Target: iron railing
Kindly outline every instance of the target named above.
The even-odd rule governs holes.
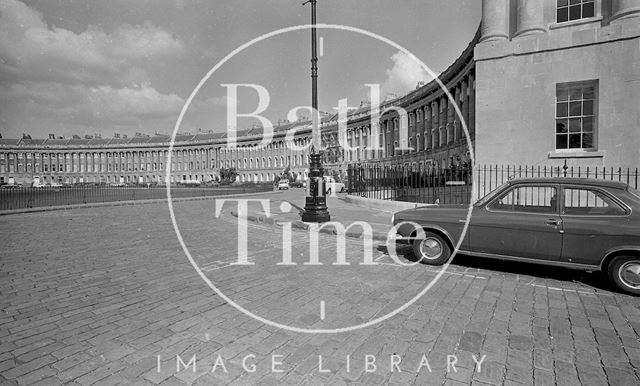
[[[429,165],[385,165],[377,164],[366,164],[348,165],[348,189],[350,194],[375,199],[402,201],[419,203],[460,204],[470,204],[474,188],[478,197],[482,197],[512,178],[557,177],[590,178],[621,181],[638,190],[640,179],[639,169],[594,167],[543,166],[486,165],[476,167],[473,171],[467,167],[453,167],[448,169],[436,168]]]
[[[110,202],[138,200],[166,199],[166,187],[162,186],[149,187],[135,186],[117,187],[95,186],[42,187],[16,187],[4,185],[0,190],[0,210],[7,210],[53,206]],[[266,191],[273,190],[273,184],[246,184],[241,186],[215,187],[172,187],[171,192],[172,198],[203,197]]]

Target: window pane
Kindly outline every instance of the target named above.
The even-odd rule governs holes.
[[[557,22],[559,23],[568,21],[568,8],[559,8],[557,12]]]
[[[582,131],[585,132],[592,132],[593,130],[593,117],[586,117],[588,118],[583,118],[582,123]]]
[[[588,149],[590,149],[594,147],[593,144],[593,134],[591,133],[584,133],[583,136],[583,148]]]
[[[558,0],[557,5],[559,7],[564,7],[568,5],[568,0]]]
[[[526,186],[513,189],[495,201],[490,205],[490,209],[500,211],[522,212],[531,213],[551,213],[556,211],[557,197],[556,192],[556,188],[547,186]]]
[[[581,4],[581,1],[583,0],[571,0],[570,3],[570,5],[577,5]]]
[[[626,210],[620,206],[603,193],[585,189],[564,189],[564,213],[568,215],[622,215],[626,214]]]
[[[569,106],[570,114],[570,116],[581,116],[582,114],[582,103],[580,102],[571,102]]]
[[[569,96],[569,90],[566,88],[558,88],[557,91],[557,100],[558,102],[563,101],[567,101]]]
[[[570,91],[570,100],[575,101],[581,100],[582,98],[582,88],[578,87],[576,88],[571,88]]]
[[[583,90],[583,99],[595,99],[595,92],[593,87],[585,87]]]
[[[567,117],[568,115],[568,103],[558,103],[557,106],[557,116],[558,118]]]
[[[557,119],[556,132],[559,133],[567,133],[568,131],[568,121],[565,119],[559,119],[558,121]]]
[[[569,131],[573,133],[582,131],[581,130],[581,119],[579,118],[574,118],[569,120]]]
[[[577,149],[581,148],[581,134],[570,134],[569,137],[569,148],[572,149]]]
[[[568,136],[564,134],[560,135],[557,135],[556,138],[556,149],[567,149],[568,147]]]
[[[583,115],[593,115],[593,109],[594,105],[593,100],[585,100],[583,103]]]
[[[583,6],[583,12],[582,17],[584,18],[593,17],[595,13],[595,9],[594,4],[593,2],[589,3],[585,3]]]
[[[577,20],[581,18],[581,7],[580,5],[570,6],[569,16],[569,20]]]

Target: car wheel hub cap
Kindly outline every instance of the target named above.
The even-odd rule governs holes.
[[[640,261],[633,261],[625,263],[620,269],[619,272],[619,276],[622,281],[628,286],[634,288],[640,288]]]
[[[435,239],[430,238],[425,240],[421,243],[421,249],[422,255],[429,259],[436,259],[441,256],[442,252],[442,247],[439,241]]]

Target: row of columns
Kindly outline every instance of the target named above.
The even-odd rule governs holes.
[[[482,12],[481,41],[509,39],[509,30],[510,0],[482,0]],[[544,8],[546,3],[553,3],[554,8],[556,3],[555,0],[516,0],[516,13],[517,21],[516,31],[514,36],[526,35],[545,32],[546,28],[544,18]],[[640,0],[612,0],[612,21],[619,19],[636,16],[640,16]]]
[[[239,146],[233,149],[228,149],[224,147],[215,149],[214,157],[217,161],[217,166],[226,168],[233,167],[240,169],[260,169],[265,166],[262,161],[273,160],[273,162],[269,167],[303,166],[306,162],[306,157],[310,150],[298,151],[293,149],[284,141],[279,140],[265,147],[257,148],[258,143],[252,144],[245,146]],[[301,147],[310,142],[310,138],[300,138],[294,140],[293,145],[297,147]],[[252,160],[252,165],[249,165],[249,160]],[[245,160],[247,164],[245,167]]]
[[[156,149],[129,151],[119,151],[115,149],[97,152],[74,152],[64,151],[43,153],[39,152],[0,152],[0,173],[5,174],[40,173],[91,173],[153,171],[163,170],[166,164],[168,156],[168,150]],[[265,159],[272,159],[274,167],[283,168],[290,164],[294,166],[305,166],[307,151],[302,152],[289,149],[284,141],[278,141],[264,148],[256,149],[249,146],[243,146],[228,150],[225,146],[192,148],[186,149],[174,149],[172,156],[172,171],[180,172],[184,171],[209,170],[223,167],[250,168],[244,164],[244,160],[255,158],[256,162],[251,169],[259,169],[265,166],[258,160]],[[293,143],[297,146],[301,146],[309,142],[309,138],[296,138]]]
[[[163,168],[169,153],[165,150],[125,151],[115,151],[101,152],[71,152],[42,153],[22,152],[0,153],[0,167],[4,173],[47,172],[61,172],[70,173],[93,172],[159,170]],[[186,162],[193,168],[200,170],[209,168],[208,161],[211,154],[209,149],[190,150],[190,155],[187,150],[177,150],[173,156],[173,163],[182,163]]]
[[[461,122],[452,103],[443,92],[437,97],[419,107],[409,109],[407,118],[398,116],[388,119],[384,119],[380,125],[378,146],[383,150],[366,150],[373,145],[373,134],[370,125],[355,127],[348,130],[347,139],[349,146],[358,148],[348,151],[346,161],[351,162],[373,160],[400,155],[394,148],[410,145],[414,152],[434,150],[464,137],[464,133]],[[464,77],[454,86],[450,90],[467,125],[469,134],[473,139],[475,128],[475,88],[474,74],[471,73]],[[404,150],[403,155],[410,152]]]

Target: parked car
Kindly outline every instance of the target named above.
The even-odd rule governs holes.
[[[640,296],[640,192],[621,182],[571,178],[512,179],[478,201],[473,206],[468,229],[457,252],[467,255],[542,264],[591,271],[604,271],[612,281],[621,291]],[[448,261],[461,236],[469,211],[468,207],[437,206],[419,208],[394,213],[393,222],[398,228],[396,239],[391,241],[412,244],[415,256],[425,264],[440,265]],[[418,224],[418,230],[406,221]]]
[[[24,186],[20,183],[16,184],[14,183],[10,183],[8,184],[2,185],[2,188],[7,189],[19,189],[23,187]]]
[[[306,187],[306,186],[305,182],[301,181],[293,181],[288,185],[293,188],[301,188]]]
[[[289,180],[287,179],[280,179],[277,184],[278,190],[282,190],[284,189],[288,190],[290,186],[289,185]]]
[[[177,185],[187,187],[199,187],[201,184],[201,182],[197,180],[184,180],[177,182]],[[144,185],[146,186],[146,182]]]
[[[344,183],[340,182],[336,182],[333,177],[329,176],[325,176],[324,178],[325,182],[325,186],[326,194],[331,194],[332,192],[339,193],[343,192],[345,191],[345,187]]]

